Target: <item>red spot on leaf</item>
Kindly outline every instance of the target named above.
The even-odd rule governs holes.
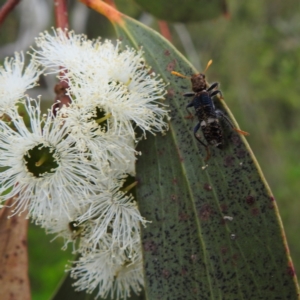
[[[227,247],[221,247],[221,249],[220,250],[222,255],[225,255],[227,253],[228,249]]]
[[[166,68],[167,71],[170,72],[174,70],[176,65],[176,60],[173,60],[169,63],[168,64]]]
[[[237,261],[239,256],[237,255],[239,254],[233,254],[232,259],[235,261]]]
[[[171,201],[177,203],[178,197],[175,195],[171,195]]]
[[[169,56],[171,54],[169,50],[165,50],[164,53],[165,56]]]
[[[291,265],[287,267],[287,271],[288,275],[293,277],[294,275],[295,277],[295,270],[293,266]]]
[[[158,149],[157,152],[159,156],[160,156],[164,155],[165,149]]]
[[[175,94],[174,89],[168,89],[167,92],[167,97],[173,97]]]
[[[234,145],[239,146],[241,143],[241,141],[238,135],[237,134],[233,134],[231,138],[232,141]]]
[[[246,197],[246,203],[250,205],[253,205],[255,202],[255,198],[252,196],[250,195]]]
[[[184,161],[183,157],[182,157],[179,149],[177,146],[176,150],[177,150],[178,157],[179,155],[180,162]]]
[[[220,224],[223,225],[227,224],[226,223],[226,220],[223,218],[220,219]]]
[[[269,209],[274,209],[275,205],[272,203],[271,202],[268,206]]]
[[[188,274],[186,273],[188,273],[186,268],[184,266],[181,270],[181,275],[184,276]]]
[[[205,183],[203,187],[206,191],[212,191],[212,187],[207,183]]]
[[[178,217],[179,221],[185,221],[189,219],[189,218],[188,214],[187,214],[183,212],[179,213]]]
[[[238,254],[233,254],[232,259],[232,263],[235,267],[237,264],[238,258],[239,258]]]
[[[244,158],[245,157],[247,152],[243,149],[238,149],[236,153],[238,158]]]
[[[167,270],[165,268],[162,272],[162,274],[165,279],[169,278],[170,274],[171,273]]]
[[[193,254],[192,253],[191,258],[192,262],[196,262],[197,260],[197,255]]]
[[[224,165],[225,167],[229,167],[233,166],[235,158],[232,156],[228,156],[226,157],[225,157],[224,161]]]
[[[222,205],[220,207],[222,212],[224,213],[228,211],[228,205],[224,204],[220,204]]]
[[[146,253],[147,252],[151,252],[152,254],[156,254],[158,246],[157,248],[157,245],[152,241],[146,241],[143,243],[143,247]]]
[[[213,212],[211,206],[208,204],[204,204],[200,209],[198,214],[201,220],[204,221],[208,220]]]
[[[173,178],[172,183],[176,185],[178,184],[178,182],[177,178]]]
[[[259,215],[260,212],[258,208],[253,208],[252,211],[251,210],[253,216],[255,216]]]

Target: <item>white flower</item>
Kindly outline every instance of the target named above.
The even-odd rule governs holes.
[[[56,215],[52,214],[52,217],[43,218],[39,219],[39,218],[35,219],[35,224],[39,225],[45,229],[47,234],[55,234],[54,238],[51,241],[55,240],[57,238],[63,238],[64,244],[61,250],[66,250],[70,242],[72,246],[73,253],[76,253],[78,249],[77,244],[78,246],[77,240],[85,234],[85,225],[78,222],[78,217],[83,214],[86,210],[83,204],[80,208],[76,208],[73,206],[68,206],[68,214],[64,214]],[[73,195],[73,200],[80,202],[81,199],[76,199],[77,195]],[[53,211],[59,211],[58,207],[53,207]],[[55,206],[60,204],[56,202]]]
[[[152,133],[159,132],[164,132],[168,127],[164,119],[167,114],[167,112],[163,106],[158,104],[158,99],[162,98],[162,90],[159,85],[160,81],[156,87],[148,88],[145,87],[143,93],[139,93],[136,91],[131,91],[124,85],[113,81],[97,85],[95,81],[94,84],[90,84],[85,90],[82,80],[77,86],[70,85],[70,91],[74,96],[75,101],[85,106],[86,99],[96,107],[100,107],[108,114],[112,115],[111,119],[114,123],[114,127],[119,133],[123,128],[135,139],[135,128],[136,126],[141,128],[143,132],[148,131]],[[89,93],[89,98],[84,96]],[[149,80],[145,78],[142,80]]]
[[[37,39],[38,50],[34,49],[37,61],[46,67],[51,68],[51,72],[59,72],[58,66],[61,66],[66,72],[60,72],[59,78],[69,83],[69,94],[75,102],[81,106],[90,105],[103,109],[108,114],[112,114],[112,119],[116,128],[124,127],[131,135],[134,139],[134,129],[136,125],[144,131],[149,131],[153,133],[165,131],[168,127],[167,123],[164,120],[168,113],[164,105],[160,102],[166,92],[164,82],[147,68],[143,59],[141,50],[137,52],[133,49],[128,48],[122,52],[119,41],[115,47],[109,40],[102,43],[98,40],[88,40],[86,36],[73,34],[75,32],[68,32],[68,38],[65,33],[58,29],[53,36],[46,32]]]
[[[134,176],[135,172],[135,157],[136,153],[132,139],[125,129],[121,129],[121,132],[116,132],[113,126],[112,117],[106,116],[94,106],[88,105],[82,107],[75,103],[71,103],[68,107],[63,107],[57,112],[57,117],[61,117],[68,127],[70,131],[69,134],[76,142],[76,146],[79,151],[85,155],[89,151],[91,159],[97,164],[100,162],[101,166],[107,164],[111,170],[115,171],[119,170],[119,173],[129,173]]]
[[[131,296],[131,291],[137,294],[139,294],[144,283],[141,247],[140,242],[136,244],[136,255],[134,259],[128,258],[125,253],[120,251],[119,255],[114,255],[108,250],[98,250],[82,256],[71,269],[71,276],[77,280],[74,285],[78,291],[86,290],[88,293],[92,293],[98,286],[98,291],[96,298],[100,297],[105,299],[108,295],[113,299],[117,300],[121,298],[126,299]]]
[[[7,109],[13,108],[17,102],[21,100],[24,96],[26,91],[27,90],[35,86],[41,73],[38,69],[37,63],[32,60],[25,68],[25,59],[23,53],[15,53],[15,58],[5,58],[4,65],[0,67],[0,112],[5,113]]]
[[[45,219],[68,214],[68,210],[73,206],[79,209],[83,201],[93,193],[98,182],[103,180],[103,173],[97,170],[89,158],[78,154],[74,141],[67,135],[68,129],[60,119],[53,118],[51,112],[41,122],[41,115],[38,101],[33,101],[33,107],[28,99],[25,106],[30,120],[30,129],[27,128],[24,119],[18,115],[17,110],[11,111],[10,115],[12,128],[0,119],[0,167],[4,169],[0,174],[1,187],[0,188],[1,200],[6,200],[15,197],[16,207],[14,213],[22,213],[28,206],[30,215],[35,219]]]
[[[99,247],[99,241],[106,238],[108,233],[111,235],[110,249],[112,252],[121,250],[127,253],[128,257],[132,257],[135,250],[135,245],[140,238],[140,225],[146,226],[147,221],[142,217],[132,195],[127,195],[122,189],[125,180],[108,180],[106,187],[102,188],[98,195],[91,196],[87,202],[89,206],[85,213],[78,218],[79,224],[85,224],[87,233],[82,239],[82,248],[95,249]]]
[[[93,75],[94,72],[103,72],[104,76],[106,76],[107,70],[102,68],[108,67],[108,63],[97,57],[97,62],[92,60],[99,54],[99,50],[101,47],[101,54],[108,55],[112,54],[113,45],[109,44],[103,48],[100,39],[94,40],[89,40],[86,35],[82,34],[77,35],[72,31],[64,31],[60,29],[54,30],[53,28],[53,35],[51,35],[46,31],[36,38],[36,43],[39,49],[33,49],[36,55],[34,58],[43,65],[48,68],[48,73],[57,73],[62,70],[66,70],[67,74],[61,75],[68,79],[78,76],[84,76]],[[99,66],[99,61],[101,61],[101,69],[97,69]]]

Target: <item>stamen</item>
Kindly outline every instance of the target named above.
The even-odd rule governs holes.
[[[134,182],[121,190],[122,191],[125,193],[126,193],[136,186],[138,182],[139,181],[136,181]]]
[[[99,124],[103,122],[112,116],[112,114],[110,113],[105,116],[96,120],[95,120],[97,124]]]
[[[129,78],[127,82],[124,84],[128,86],[131,82],[132,80],[132,78]]]
[[[46,161],[47,161],[48,156],[47,153],[44,153],[40,159],[40,160],[35,163],[36,168],[37,167],[39,167]]]

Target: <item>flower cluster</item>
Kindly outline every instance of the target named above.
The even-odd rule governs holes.
[[[85,36],[58,30],[52,35],[46,32],[40,35],[36,40],[37,45],[33,50],[30,63],[24,71],[24,58],[22,54],[16,54],[14,58],[6,60],[0,72],[0,113],[0,169],[0,193],[2,202],[14,198],[13,214],[19,214],[26,211],[31,218],[48,232],[64,238],[65,247],[71,242],[75,251],[80,254],[80,258],[70,269],[72,276],[77,279],[75,285],[77,289],[92,292],[98,287],[98,296],[103,297],[128,298],[131,290],[138,294],[143,284],[142,259],[140,233],[140,226],[146,226],[147,221],[141,216],[136,202],[129,190],[134,187],[135,161],[138,154],[135,149],[135,145],[148,131],[153,134],[167,130],[167,109],[161,102],[165,91],[165,83],[147,67],[141,52],[128,48],[122,49],[120,41],[114,45],[111,41],[89,40]],[[25,95],[26,90],[35,86],[42,68],[44,74],[55,73],[61,82],[66,84],[65,96],[70,100],[66,103],[57,103],[45,114],[41,114],[40,99],[34,100]],[[140,128],[141,136],[136,136],[136,128]]]

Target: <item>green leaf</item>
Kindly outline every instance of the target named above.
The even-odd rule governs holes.
[[[165,81],[169,82],[167,99],[171,112],[170,130],[166,136],[148,136],[147,140],[140,142],[139,149],[143,153],[137,163],[137,178],[139,182],[137,193],[140,211],[145,218],[152,221],[142,233],[146,282],[145,291],[147,299],[297,299],[299,290],[275,200],[264,178],[257,162],[245,138],[224,126],[225,150],[211,149],[212,156],[206,165],[203,159],[206,155],[205,149],[193,138],[193,128],[197,122],[185,118],[187,101],[181,94],[192,89],[189,80],[171,76],[170,71],[175,70],[187,75],[197,72],[176,49],[156,32],[127,17],[122,15],[123,22],[114,22],[119,38],[133,47],[143,47],[146,60],[156,73],[161,74]],[[237,124],[224,101],[216,100],[216,105],[226,113]]]
[[[171,1],[167,0],[154,1],[144,0],[135,0],[136,3],[140,5],[143,9],[156,17],[163,20],[174,22],[197,22],[218,17],[221,14],[227,14],[227,5],[225,0],[216,0],[212,1],[187,0],[184,1],[180,0]]]

